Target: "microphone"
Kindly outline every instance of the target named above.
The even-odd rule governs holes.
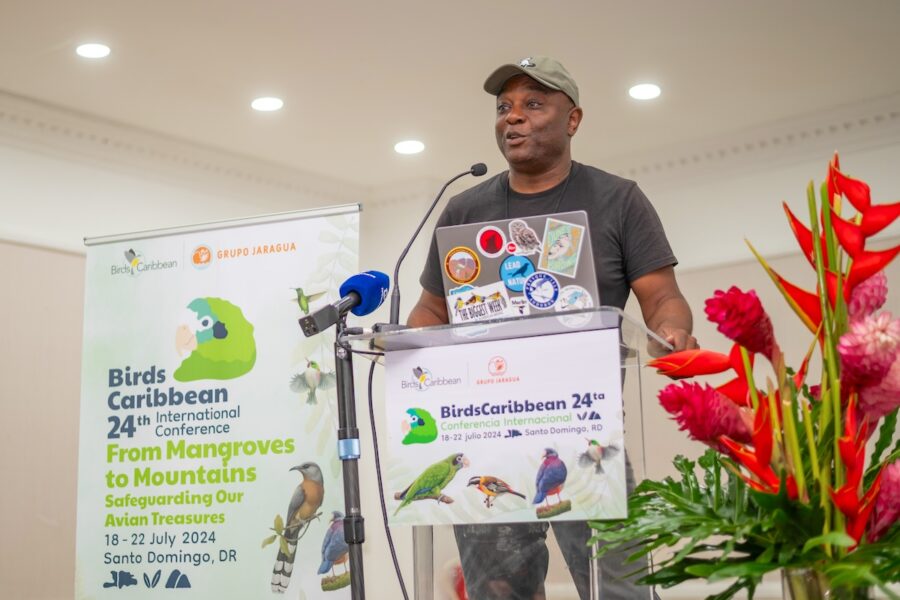
[[[399,272],[400,266],[425,223],[430,216],[436,205],[449,185],[458,179],[470,174],[476,177],[484,176],[487,172],[487,166],[483,163],[476,163],[470,167],[470,169],[455,176],[446,182],[439,192],[430,206],[424,217],[419,224],[409,242],[404,249],[397,262],[394,271],[394,283],[391,295],[389,325],[399,325],[400,296],[399,283]]]
[[[339,291],[341,298],[337,301],[320,309],[309,315],[298,320],[305,337],[310,337],[317,334],[335,324],[350,311],[357,316],[364,316],[376,310],[383,302],[387,295],[389,284],[389,277],[384,273],[372,270],[354,275],[349,278],[340,286]]]

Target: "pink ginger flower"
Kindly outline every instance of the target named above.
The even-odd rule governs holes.
[[[745,292],[733,285],[726,293],[718,289],[711,298],[707,299],[705,311],[710,321],[718,325],[718,331],[751,352],[761,353],[771,361],[778,347],[774,337],[774,332],[771,320],[763,308],[756,293],[752,290]]]
[[[859,408],[869,420],[873,428],[876,422],[900,406],[900,352],[881,381],[876,385],[862,388],[859,392]]]
[[[851,321],[853,321],[864,318],[872,314],[883,306],[886,301],[888,289],[887,288],[887,277],[883,271],[879,271],[874,275],[865,280],[853,289],[848,304],[848,311]]]
[[[878,385],[888,372],[896,358],[900,347],[900,319],[892,320],[891,314],[885,311],[876,316],[870,316],[851,323],[850,330],[841,337],[837,347],[841,362],[841,380],[845,384],[859,388]]]
[[[669,385],[660,392],[659,399],[663,408],[673,416],[682,431],[687,431],[692,439],[705,443],[720,450],[719,436],[726,435],[737,442],[748,443],[752,441],[751,429],[752,415],[749,411],[744,411],[726,397],[707,384],[701,385],[690,381]]]
[[[895,524],[900,516],[900,458],[883,469],[881,477],[881,486],[875,501],[875,507],[869,522],[868,540],[876,541]]]

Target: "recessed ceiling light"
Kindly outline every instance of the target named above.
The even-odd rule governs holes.
[[[274,97],[260,97],[252,101],[251,106],[254,110],[265,112],[275,111],[279,110],[283,107],[284,103],[280,98]]]
[[[395,144],[394,148],[397,153],[404,154],[416,154],[422,152],[426,146],[421,141],[415,140],[405,140]]]
[[[632,98],[640,100],[647,100],[654,99],[660,96],[661,90],[658,85],[650,83],[643,83],[634,86],[629,89],[629,94]]]
[[[76,53],[83,58],[97,59],[107,57],[110,53],[110,48],[104,44],[98,43],[88,43],[79,45],[76,49]]]

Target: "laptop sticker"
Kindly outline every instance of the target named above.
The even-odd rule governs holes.
[[[510,240],[515,246],[512,252],[517,255],[528,255],[541,252],[541,242],[535,231],[523,220],[517,219],[509,222]]]
[[[444,264],[445,273],[454,282],[458,284],[466,284],[475,280],[478,276],[480,272],[480,260],[476,254],[472,249],[461,246],[457,246],[449,251],[445,257]]]
[[[499,275],[505,285],[509,290],[520,294],[523,290],[525,282],[530,275],[534,273],[536,269],[529,258],[522,256],[509,256],[500,264]]]
[[[538,265],[539,269],[570,277],[575,277],[584,235],[584,226],[564,222],[548,217],[544,233],[541,256]]]
[[[540,272],[535,272],[526,281],[524,285],[524,294],[527,300],[532,307],[542,310],[548,309],[554,305],[559,297],[560,287],[557,279],[548,273]]]
[[[453,323],[464,323],[507,316],[514,316],[518,314],[512,306],[507,292],[502,283],[498,282],[487,286],[476,287],[469,291],[447,297],[448,309]]]
[[[559,299],[555,308],[558,311],[575,310],[589,309],[594,307],[593,299],[586,289],[578,285],[567,285],[560,290]]]
[[[498,227],[490,225],[481,229],[476,236],[476,244],[480,253],[486,257],[493,258],[505,253],[506,249],[506,238],[502,230]]]

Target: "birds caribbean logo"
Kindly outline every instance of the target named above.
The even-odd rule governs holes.
[[[295,489],[288,507],[287,516],[282,528],[279,527],[281,519],[280,515],[275,518],[275,535],[264,540],[263,547],[280,537],[279,550],[272,570],[271,587],[273,592],[284,593],[288,588],[295,560],[298,540],[305,535],[313,519],[317,519],[321,515],[318,511],[324,499],[324,483],[320,467],[314,462],[306,462],[289,470],[301,472],[302,480]]]
[[[175,380],[185,382],[206,379],[226,380],[239,377],[249,372],[255,364],[256,354],[253,325],[245,318],[241,309],[227,300],[213,297],[192,299],[187,308],[196,315],[195,322],[182,324],[176,331],[176,349],[180,355],[188,354],[174,373]]]
[[[441,503],[452,503],[453,499],[443,494],[443,490],[453,479],[461,468],[469,467],[469,460],[461,453],[455,453],[442,460],[429,466],[404,490],[395,494],[394,498],[402,501],[394,513],[395,517],[400,510],[416,500],[433,499]]]
[[[474,476],[469,479],[467,487],[473,486],[485,495],[484,503],[488,509],[492,508],[494,501],[499,497],[506,494],[511,494],[527,500],[525,495],[512,489],[506,482],[499,478],[487,474],[482,476]]]

